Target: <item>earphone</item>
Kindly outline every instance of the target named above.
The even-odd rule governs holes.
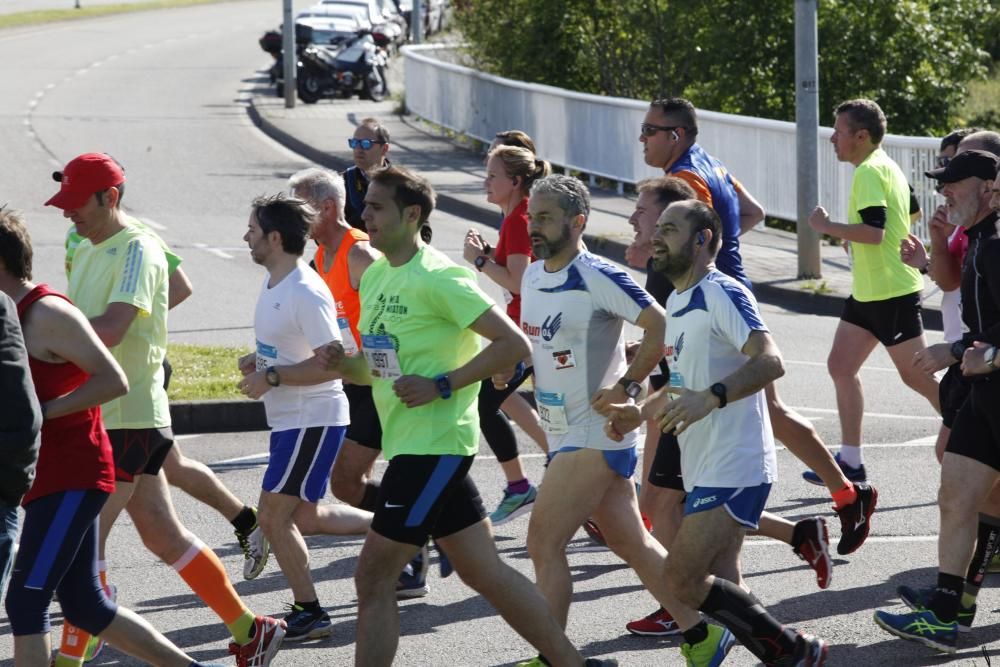
[[[672,138],[674,141],[678,141],[679,140],[679,136],[676,131],[671,131]]]
[[[705,243],[705,238],[704,231],[699,231],[697,237],[697,241],[699,246],[704,245]]]

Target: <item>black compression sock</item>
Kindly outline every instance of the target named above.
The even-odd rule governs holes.
[[[701,621],[697,625],[682,633],[685,641],[688,645],[693,646],[705,640],[708,636],[708,626],[705,621]]]
[[[365,489],[361,500],[358,506],[359,509],[365,510],[373,513],[377,507],[377,501],[380,487],[379,482],[369,481],[365,483]]]
[[[317,599],[309,602],[305,602],[295,601],[294,605],[303,609],[307,611],[312,612],[318,613],[322,611],[322,608]]]
[[[795,649],[795,632],[784,627],[768,614],[762,605],[741,588],[726,580],[716,577],[707,597],[699,610],[711,615],[725,625],[741,643],[766,665],[782,657],[793,654]]]
[[[956,621],[964,582],[961,576],[939,573],[937,587],[927,606],[935,615],[940,622],[947,623]]]
[[[1000,518],[993,517],[980,513],[979,518],[977,543],[966,577],[966,591],[974,595],[978,593],[989,564],[1000,543]]]
[[[242,534],[247,535],[257,526],[257,520],[254,511],[249,506],[244,506],[243,508],[231,522],[235,529]]]

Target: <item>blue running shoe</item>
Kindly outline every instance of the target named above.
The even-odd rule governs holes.
[[[332,635],[333,629],[331,620],[326,612],[321,609],[317,611],[308,610],[294,604],[288,604],[290,611],[284,618],[286,625],[284,641],[303,641],[309,639],[316,639]]]
[[[411,561],[404,568],[397,581],[396,590],[397,600],[410,599],[426,596],[429,592],[429,586],[426,581],[429,564],[429,557],[428,548],[426,544]]]
[[[490,516],[491,523],[495,526],[499,526],[527,513],[531,512],[537,495],[537,488],[532,484],[527,491],[519,494],[513,493],[506,489],[504,491],[504,496],[498,507]]]
[[[867,482],[865,466],[863,464],[856,468],[850,466],[842,462],[839,453],[833,457],[847,479],[852,482]],[[825,486],[823,480],[812,469],[802,473],[803,480],[818,486]]]
[[[893,614],[882,611],[875,611],[874,616],[875,623],[891,634],[904,639],[920,642],[936,650],[947,653],[955,653],[957,649],[958,622],[942,623],[931,610],[924,609],[902,614]]]
[[[686,661],[687,667],[719,667],[735,643],[735,638],[728,629],[714,624],[708,624],[708,638],[694,645],[683,643],[681,647],[681,652]]]
[[[444,579],[450,576],[455,571],[450,561],[444,551],[435,543],[435,548],[438,554],[438,561],[440,577]]]
[[[897,593],[903,603],[913,610],[921,611],[927,608],[928,603],[937,589],[932,587],[917,589],[906,586],[898,586]],[[957,617],[958,633],[970,633],[977,609],[977,605],[973,604],[968,607],[960,606]]]

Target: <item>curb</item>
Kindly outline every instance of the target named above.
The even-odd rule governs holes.
[[[187,401],[171,402],[170,407],[172,429],[175,435],[206,433],[216,433],[258,431],[268,430],[268,426],[263,402],[247,400],[210,400],[208,401]]]

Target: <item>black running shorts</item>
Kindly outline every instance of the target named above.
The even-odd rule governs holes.
[[[920,336],[923,332],[920,298],[919,292],[883,300],[864,302],[857,301],[851,296],[846,299],[843,311],[840,319],[860,327],[868,331],[878,339],[883,346],[890,347]]]
[[[130,483],[135,481],[135,476],[142,474],[157,475],[175,440],[170,426],[161,428],[129,429],[111,429],[107,431],[112,445],[117,481]]]
[[[381,450],[382,436],[382,429],[373,398],[371,386],[344,383],[344,391],[347,397],[349,404],[350,424],[347,429],[345,438],[355,442],[360,445],[370,449]]]
[[[474,457],[453,455],[396,455],[390,462],[382,479],[371,528],[375,532],[393,541],[423,546],[429,538],[447,537],[481,521],[487,516],[481,497],[469,473]]]
[[[973,383],[968,398],[959,410],[954,422],[945,452],[965,456],[1000,471],[1000,392],[1000,373],[994,373],[985,380]]]
[[[681,455],[677,436],[673,433],[661,433],[659,439],[653,462],[650,469],[648,482],[654,486],[683,491],[684,489],[681,467]]]
[[[958,412],[967,399],[971,389],[971,383],[962,375],[960,364],[957,363],[949,367],[939,384],[939,398],[943,425],[950,429],[953,425]]]

